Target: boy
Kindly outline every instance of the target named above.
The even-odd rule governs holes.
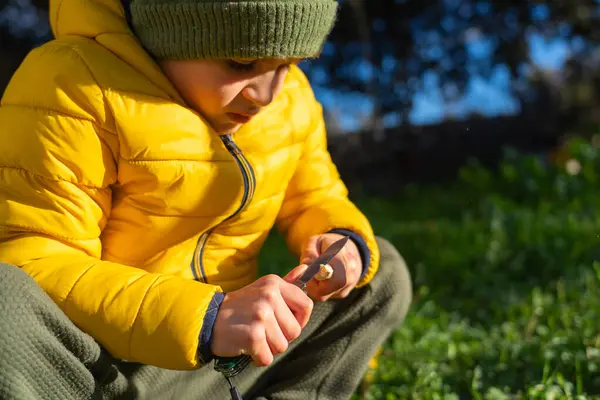
[[[370,357],[406,314],[411,295],[409,276],[400,256],[388,242],[374,236],[368,221],[347,198],[347,193],[328,154],[322,112],[296,62],[317,55],[335,20],[337,5],[333,0],[196,1],[134,0],[130,3],[113,0],[56,0],[49,3],[55,40],[31,52],[16,72],[3,97],[0,112],[0,312],[0,398],[106,398],[227,398],[228,389],[222,377],[208,365],[215,358],[248,354],[255,363],[234,379],[247,398],[349,398],[365,371]],[[284,235],[290,249],[302,262],[283,278],[273,275],[257,278],[256,256],[274,224]],[[331,263],[335,273],[330,280],[308,284],[308,296],[291,284],[315,257],[344,234],[352,239]]]

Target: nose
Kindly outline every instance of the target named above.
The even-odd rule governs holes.
[[[264,107],[270,104],[282,89],[289,66],[283,66],[275,70],[264,73],[254,77],[242,91],[242,95],[259,107]]]

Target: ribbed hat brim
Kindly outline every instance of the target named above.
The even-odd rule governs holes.
[[[263,1],[205,2],[188,0],[181,2],[149,3],[133,1],[131,5],[132,23],[136,34],[146,49],[155,56],[161,59],[213,59],[236,58],[287,57],[310,58],[318,55],[335,22],[337,10],[337,2],[330,0],[306,1]]]

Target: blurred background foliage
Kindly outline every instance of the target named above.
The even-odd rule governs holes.
[[[381,135],[386,129],[410,124],[429,125],[449,121],[535,113],[544,114],[564,130],[578,130],[599,122],[593,106],[598,102],[600,53],[597,46],[600,36],[598,0],[511,1],[467,0],[341,0],[338,21],[319,59],[305,63],[304,67],[326,107],[331,132],[364,131]],[[0,93],[5,86],[12,72],[29,49],[52,38],[47,19],[48,0],[0,0],[0,47],[3,68],[0,72]],[[488,87],[480,102],[484,100],[495,105],[488,107],[470,103],[465,98],[476,87]],[[432,103],[429,107],[438,109],[428,113],[415,109],[428,100]],[[340,113],[350,108],[354,113]]]

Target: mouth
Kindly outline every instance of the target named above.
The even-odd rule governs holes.
[[[234,122],[242,124],[247,122],[250,121],[255,114],[250,115],[235,113],[227,113],[228,118]]]

